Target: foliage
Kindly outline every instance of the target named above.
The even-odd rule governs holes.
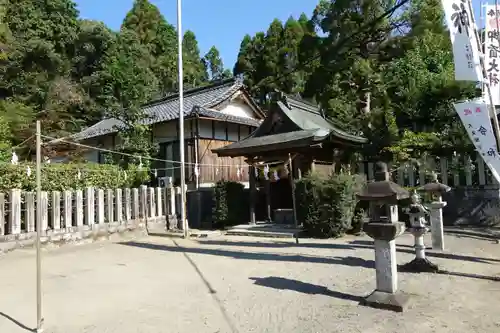
[[[93,187],[101,189],[126,188],[130,188],[137,187],[149,180],[149,174],[147,170],[142,171],[131,165],[127,171],[115,165],[84,163],[86,164],[56,164],[43,164],[41,175],[42,191],[61,191],[71,189],[82,189],[88,187]],[[35,164],[31,163],[24,163],[16,165],[8,163],[0,163],[0,171],[2,175],[0,179],[0,191],[5,192],[15,188],[30,191],[36,190],[36,185]],[[28,175],[28,168],[30,171]]]
[[[247,216],[248,207],[244,204],[246,198],[245,194],[244,187],[241,183],[222,180],[217,182],[214,188],[212,219],[214,226],[221,228],[242,223],[242,217]]]
[[[313,237],[340,237],[351,229],[357,201],[355,196],[362,188],[364,180],[359,176],[353,176],[345,174],[335,174],[325,177],[313,174],[296,181],[297,213],[297,218],[304,226],[305,231]]]

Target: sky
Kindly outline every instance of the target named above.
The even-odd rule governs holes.
[[[303,12],[310,16],[319,0],[214,0],[210,1],[202,0],[182,0],[182,31],[190,30],[194,32],[197,38],[202,56],[215,44],[221,54],[225,67],[232,70],[237,57],[241,41],[245,34],[253,35],[260,31],[266,31],[270,23],[275,18],[285,21],[291,16],[298,18]],[[103,21],[109,27],[114,30],[118,30],[127,12],[132,8],[133,0],[76,0],[81,18]],[[177,0],[149,0],[158,7],[168,22],[177,27]]]

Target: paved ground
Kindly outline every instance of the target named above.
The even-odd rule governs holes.
[[[413,304],[407,312],[400,314],[358,306],[359,298],[368,294],[374,289],[373,251],[367,238],[349,238],[333,241],[305,240],[298,246],[292,241],[258,239],[242,237],[221,237],[187,241],[182,239],[146,238],[126,244],[110,243],[95,244],[51,250],[44,257],[44,311],[47,333],[112,333],[153,332],[184,333],[269,332],[276,333],[361,332],[365,333],[500,332],[500,280],[500,255],[500,245],[478,236],[463,235],[446,237],[448,252],[432,255],[432,260],[455,275],[400,274],[400,289],[413,295]],[[32,250],[22,250],[0,257],[0,333],[27,332],[22,326],[33,327],[35,323],[35,262]],[[398,262],[403,263],[412,259],[411,236],[405,235],[399,239]]]

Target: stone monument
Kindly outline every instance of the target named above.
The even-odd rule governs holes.
[[[375,181],[369,182],[363,192],[358,194],[358,199],[364,201],[369,201],[369,222],[363,225],[363,231],[374,240],[376,279],[376,290],[363,300],[362,304],[372,307],[402,312],[408,302],[409,297],[398,290],[396,251],[395,239],[403,233],[405,229],[405,224],[398,221],[398,200],[409,198],[409,192],[394,182],[390,181],[390,176],[385,163],[380,162],[375,165]]]
[[[429,261],[426,257],[425,252],[424,236],[428,230],[426,223],[426,216],[430,213],[420,202],[420,198],[416,192],[411,197],[411,204],[408,210],[410,217],[411,228],[409,230],[414,237],[414,245],[416,257],[410,262],[399,267],[399,271],[410,272],[438,272],[438,266]]]
[[[443,209],[447,203],[442,200],[442,194],[451,190],[449,186],[439,183],[437,175],[434,171],[431,175],[431,182],[417,189],[431,194],[434,200],[428,205],[430,209],[431,239],[432,237],[432,248],[443,251],[444,249],[444,240],[443,217]]]

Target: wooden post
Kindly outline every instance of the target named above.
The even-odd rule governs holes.
[[[162,193],[162,189],[161,187],[157,187],[156,190],[156,215],[159,217],[163,216],[163,208]]]
[[[94,188],[90,187],[89,186],[86,190],[86,195],[85,202],[86,200],[85,209],[85,221],[88,226],[92,226],[95,222],[95,192]]]
[[[131,215],[134,220],[139,218],[140,216],[140,208],[139,193],[139,189],[137,188],[133,188],[132,191],[132,213]]]
[[[98,190],[97,191],[97,222],[98,224],[102,224],[105,223],[105,201],[104,190],[100,189]]]
[[[59,191],[53,191],[52,194],[52,224],[53,230],[57,231],[61,229],[61,195]]]
[[[250,194],[249,192],[250,198],[250,224],[255,226],[256,222],[255,210],[256,200],[256,181],[255,170],[255,166],[251,165],[249,169],[249,182]]]
[[[68,190],[63,192],[63,196],[64,202],[63,201],[64,219],[64,228],[68,228],[72,226],[72,192]]]
[[[48,229],[48,192],[44,191],[40,193],[40,195],[41,199],[39,203],[37,203],[37,209],[40,209],[41,221],[42,231],[47,231]]]
[[[8,232],[11,234],[21,234],[21,191],[18,189],[12,189],[9,194],[10,200],[10,222],[8,226]]]
[[[149,201],[149,213],[148,217],[150,217],[154,218],[156,215],[156,209],[155,194],[154,187],[153,189],[152,187],[148,189]]]
[[[290,170],[289,177],[291,187],[292,197],[293,211],[294,225],[296,229],[298,227],[298,223],[296,206],[295,189],[295,185],[293,175],[293,165],[291,156],[289,153],[289,166]]]
[[[106,219],[108,223],[110,223],[114,222],[114,214],[113,205],[114,201],[113,194],[113,190],[109,189],[106,192]]]
[[[121,223],[123,222],[123,217],[122,194],[122,189],[115,189],[115,208],[116,216],[115,218],[116,222]]]
[[[5,195],[4,193],[0,193],[0,236],[5,234]]]
[[[272,221],[271,208],[271,197],[270,184],[270,180],[268,179],[267,178],[264,182],[265,195],[266,199],[266,218],[267,222],[271,222]]]
[[[125,188],[124,192],[125,194],[124,203],[125,201],[125,219],[127,222],[131,220],[131,212],[132,214],[131,207],[131,192],[130,188]]]
[[[25,195],[26,220],[26,230],[28,233],[36,231],[35,230],[35,196],[34,192],[26,192]]]
[[[84,222],[83,202],[83,191],[81,190],[76,190],[76,226],[79,227],[83,226]]]

